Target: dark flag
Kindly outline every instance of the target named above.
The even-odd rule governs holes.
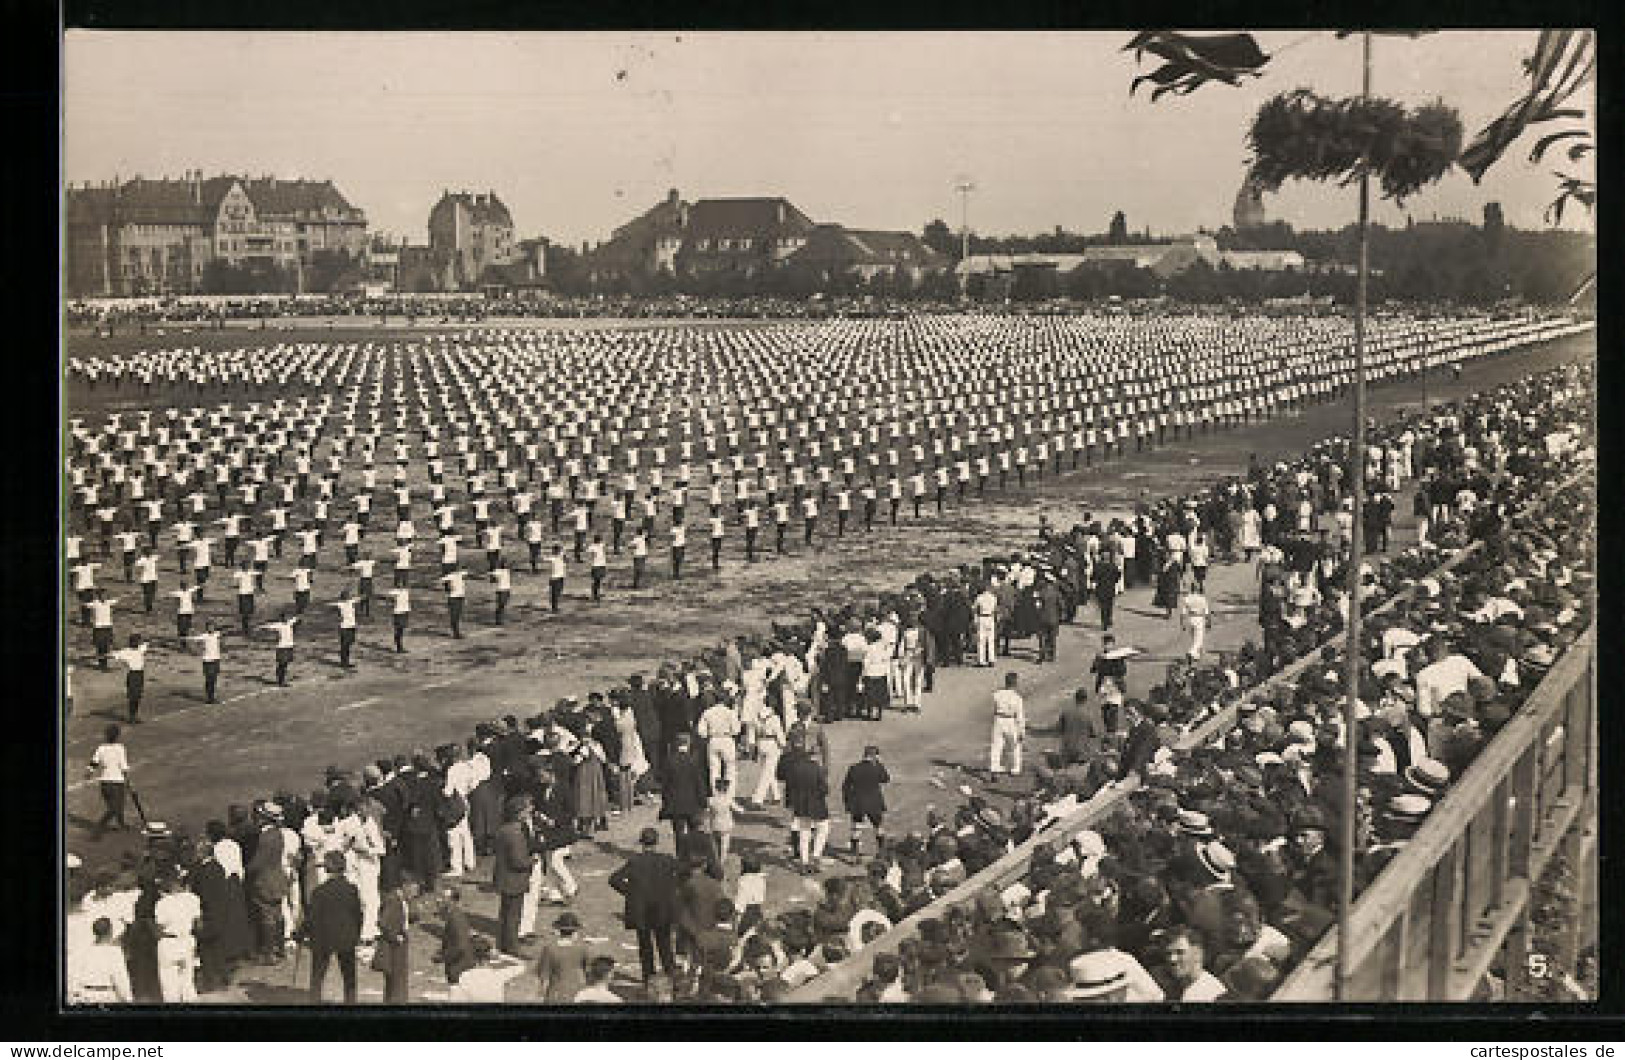
[[[1142,81],[1151,81],[1156,87],[1152,94],[1153,102],[1169,91],[1184,95],[1213,80],[1236,86],[1244,76],[1257,76],[1268,58],[1251,34],[1245,33],[1198,35],[1164,30],[1139,32],[1122,50],[1134,52],[1137,62],[1147,51],[1165,60],[1164,65],[1151,73],[1137,77],[1131,83],[1131,96]]]

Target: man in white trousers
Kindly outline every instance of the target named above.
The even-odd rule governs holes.
[[[993,720],[990,744],[989,774],[995,777],[1005,772],[1001,767],[1007,751],[1011,762],[1010,776],[1020,775],[1022,768],[1022,748],[1025,737],[1026,723],[1023,699],[1017,690],[1019,678],[1015,672],[1006,674],[1003,687],[993,693]]]
[[[996,626],[998,606],[998,600],[990,583],[973,600],[973,611],[975,627],[977,665],[984,668],[994,666],[996,654]]]
[[[474,842],[467,812],[464,812],[459,821],[446,830],[450,865],[447,875],[456,878],[475,868],[476,854]],[[446,767],[444,795],[449,798],[455,795],[461,796],[466,809],[476,782],[475,768],[463,746],[453,745],[453,761]]]
[[[1211,608],[1205,596],[1198,588],[1194,587],[1181,600],[1182,625],[1191,632],[1191,640],[1187,655],[1194,661],[1200,661],[1205,648],[1205,639],[1211,620]]]

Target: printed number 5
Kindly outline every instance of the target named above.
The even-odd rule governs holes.
[[[1549,977],[1550,969],[1547,955],[1543,953],[1529,953],[1527,957],[1527,969],[1530,975],[1538,979]]]

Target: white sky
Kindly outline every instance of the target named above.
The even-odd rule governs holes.
[[[1131,100],[1132,57],[1120,50],[1130,33],[339,33],[73,32],[65,42],[64,175],[69,182],[180,174],[186,170],[331,178],[377,229],[424,240],[428,210],[443,189],[495,190],[510,205],[520,235],[594,242],[677,187],[684,196],[784,195],[818,221],[916,230],[935,216],[959,227],[955,177],[972,178],[971,225],[978,232],[1103,231],[1114,209],[1125,210],[1131,228],[1174,234],[1227,223],[1245,163],[1244,133],[1259,103],[1273,93],[1306,85],[1335,96],[1359,91],[1359,43],[1323,33],[1261,32],[1260,43],[1277,57],[1241,90],[1217,85],[1151,105],[1146,86]],[[1519,62],[1536,38],[1528,32],[1447,32],[1416,40],[1376,38],[1373,91],[1412,104],[1440,97],[1460,110],[1469,137],[1517,95],[1524,81]],[[1540,228],[1562,151],[1533,166],[1526,161],[1529,136],[1476,187],[1458,170],[1399,210],[1374,197],[1376,221],[1456,215],[1477,221],[1487,200],[1502,201],[1509,224]],[[1337,227],[1355,216],[1353,190],[1300,183],[1265,201],[1269,215],[1303,227]]]

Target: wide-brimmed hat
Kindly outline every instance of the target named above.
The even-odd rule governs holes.
[[[1291,829],[1295,832],[1300,832],[1310,830],[1326,831],[1328,826],[1323,812],[1319,807],[1308,806],[1300,809],[1292,815],[1290,822]]]
[[[1404,780],[1417,792],[1431,799],[1437,798],[1450,782],[1450,770],[1444,764],[1433,759],[1421,759],[1404,769]]]
[[[1432,800],[1422,794],[1406,793],[1395,796],[1389,800],[1385,815],[1390,820],[1395,822],[1417,824],[1432,810]]]
[[[553,921],[553,927],[559,931],[573,931],[580,930],[582,925],[578,916],[574,912],[564,911]]]
[[[1197,858],[1206,870],[1217,880],[1226,880],[1235,869],[1236,861],[1234,854],[1221,842],[1213,841],[1197,847]]]
[[[1200,811],[1180,809],[1176,819],[1177,829],[1184,834],[1197,837],[1205,837],[1212,836],[1214,832],[1207,814]]]
[[[658,845],[659,841],[659,833],[655,828],[647,827],[640,832],[639,839],[640,846],[650,847]]]
[[[1103,996],[1128,985],[1128,963],[1126,955],[1116,950],[1096,950],[1079,955],[1071,961],[1068,967],[1072,984],[1070,996],[1076,1000]]]

